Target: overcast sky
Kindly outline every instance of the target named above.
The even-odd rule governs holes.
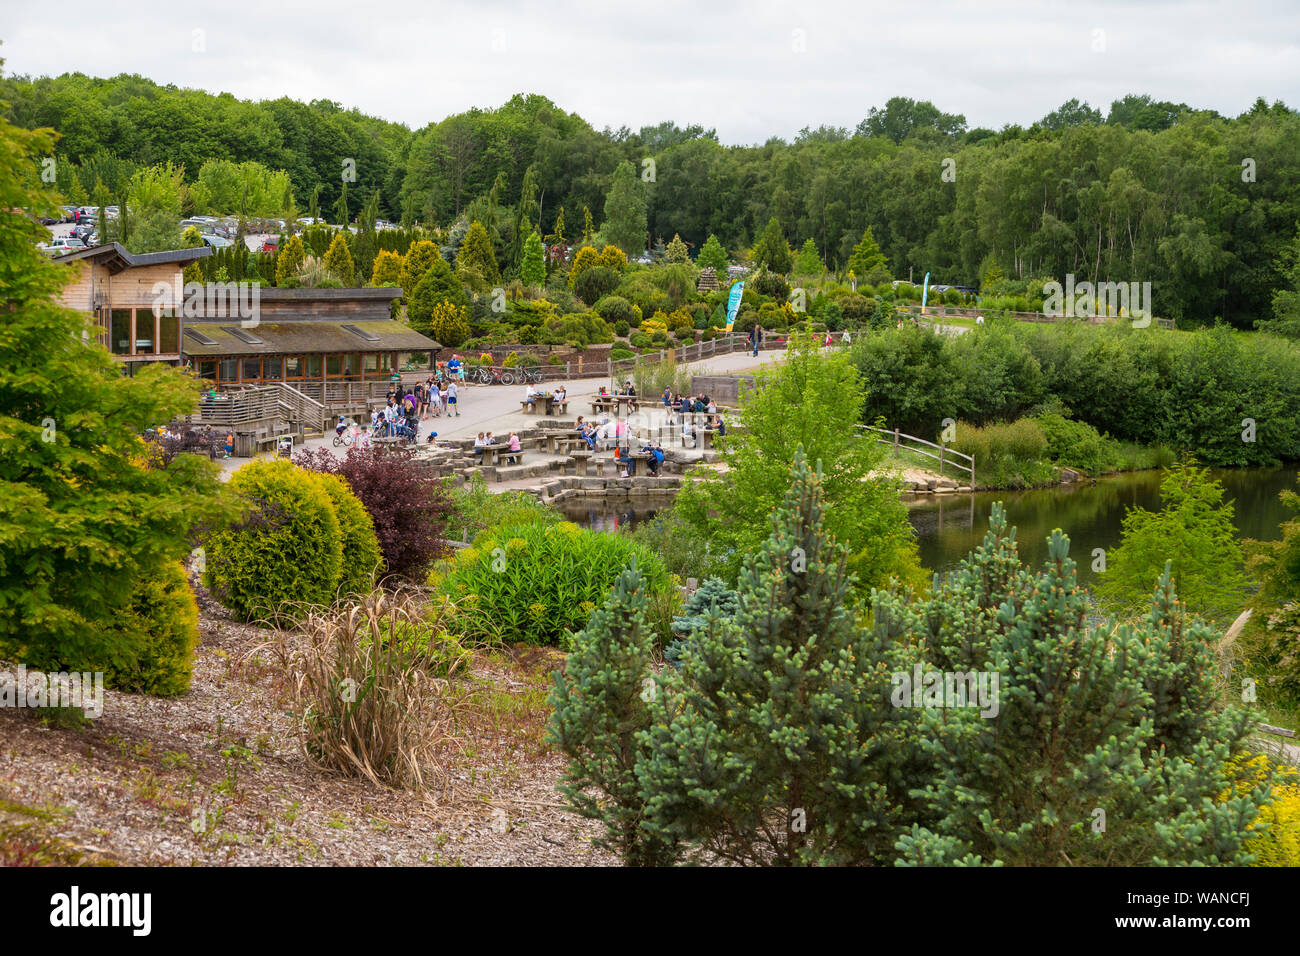
[[[107,3],[7,1],[0,18],[0,53],[8,74],[54,75],[76,71],[99,76],[136,72],[157,81],[249,98],[329,99],[416,128],[474,106],[493,108],[517,92],[539,92],[598,128],[655,124],[666,119],[716,128],[723,143],[759,143],[774,135],[790,139],[804,126],[853,126],[894,94],[933,101],[943,111],[964,114],[970,126],[1027,125],[1074,96],[1106,111],[1111,101],[1131,91],[1236,116],[1260,96],[1300,108],[1300,1],[1238,0],[1223,3],[1117,2],[861,2],[733,3],[728,0],[598,0],[594,2],[353,2],[181,4],[154,0]]]

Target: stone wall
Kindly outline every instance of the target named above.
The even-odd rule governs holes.
[[[738,403],[739,389],[753,387],[755,377],[747,375],[710,375],[708,376],[692,376],[690,390],[691,395],[706,394],[718,404],[734,406]]]

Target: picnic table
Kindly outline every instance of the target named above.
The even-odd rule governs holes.
[[[603,411],[620,409],[625,403],[630,411],[637,411],[641,397],[637,395],[627,395],[615,394],[613,395],[599,395],[593,398],[591,402],[592,413],[597,414]]]
[[[589,448],[585,450],[578,450],[569,452],[569,457],[574,461],[574,471],[577,476],[584,477],[587,475],[588,465],[594,454]]]
[[[554,415],[557,410],[562,414],[567,413],[567,397],[558,400],[552,393],[538,393],[532,400],[524,399],[520,401],[522,411],[525,415],[533,412],[539,402],[544,404],[546,416]]]
[[[583,439],[578,436],[575,431],[569,430],[561,431],[544,431],[539,440],[544,441],[548,454],[554,454],[562,452],[571,444],[586,443]]]
[[[523,463],[525,453],[522,449],[517,451],[512,451],[506,443],[494,443],[474,450],[474,454],[483,454],[483,463],[490,461],[493,466],[498,465],[502,458],[514,457],[517,463]]]

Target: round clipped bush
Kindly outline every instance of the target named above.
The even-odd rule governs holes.
[[[581,273],[574,283],[574,291],[584,302],[595,303],[618,288],[620,278],[618,273],[613,269],[601,266],[597,266]]]
[[[629,323],[625,320],[620,320],[614,324],[614,328],[615,334],[620,337],[624,337],[628,336],[630,329]]]
[[[334,600],[342,576],[343,550],[339,519],[329,493],[311,475],[287,461],[254,462],[238,470],[228,483],[231,490],[249,505],[248,517],[211,536],[205,545],[206,569],[203,582],[230,611],[248,621],[279,614],[295,619],[295,607],[302,603],[323,604]]]
[[[617,361],[634,357],[635,353],[628,349],[620,347],[615,347],[610,350],[609,357],[609,361]]]
[[[605,320],[612,323],[626,322],[630,325],[634,323],[633,319],[640,321],[635,308],[627,299],[616,295],[606,295],[595,304],[593,310]]]
[[[339,522],[342,539],[342,572],[339,587],[346,593],[366,593],[372,590],[375,578],[384,570],[380,548],[372,520],[362,503],[345,480],[337,475],[322,473],[309,473],[325,490],[334,505]]]
[[[465,637],[482,640],[558,645],[566,631],[583,628],[592,609],[602,604],[620,573],[635,562],[653,595],[669,593],[673,583],[660,557],[638,543],[621,536],[584,530],[569,521],[555,524],[532,523],[491,530],[478,535],[471,547],[460,550],[447,566],[430,575],[430,584],[442,588],[461,611],[459,618]]]
[[[188,691],[192,668],[192,655],[199,640],[197,603],[189,585],[187,576],[180,563],[166,563],[156,575],[138,585],[125,612],[115,619],[112,630],[120,639],[113,644],[124,649],[122,655],[104,666],[105,685],[118,690],[162,696],[175,696]]]

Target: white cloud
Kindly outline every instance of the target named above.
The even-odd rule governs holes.
[[[9,12],[1,53],[6,72],[41,75],[138,73],[153,80],[249,98],[330,99],[416,128],[472,106],[495,107],[517,92],[539,92],[598,127],[638,127],[666,120],[716,127],[723,142],[761,142],[774,135],[791,138],[804,126],[852,126],[893,94],[931,100],[944,111],[964,113],[971,126],[1026,125],[1075,96],[1105,111],[1112,100],[1132,91],[1235,115],[1260,96],[1300,107],[1300,4],[1250,0],[1230,4],[1146,2],[860,4],[849,2],[753,3],[740,2],[619,4],[589,0],[570,5],[482,2],[270,4],[193,9],[153,0],[110,7],[75,0],[57,5],[26,4]],[[194,30],[203,30],[204,52],[194,51]]]

